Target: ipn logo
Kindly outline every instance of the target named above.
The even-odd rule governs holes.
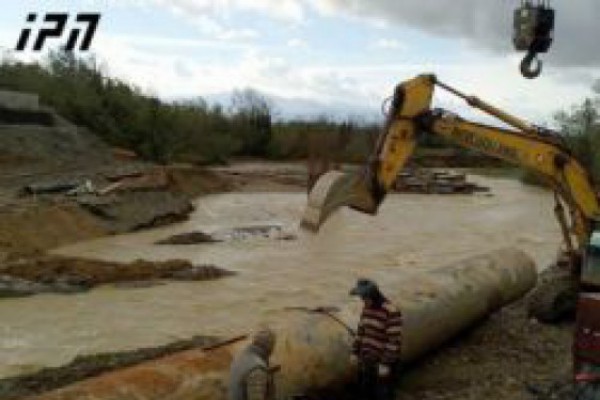
[[[56,38],[60,39],[64,33],[68,34],[67,41],[62,47],[67,51],[74,51],[79,42],[79,51],[87,51],[90,47],[101,16],[99,13],[80,13],[75,16],[75,26],[66,32],[65,30],[69,17],[69,13],[46,13],[43,20],[47,26],[40,29],[33,43],[33,51],[40,51],[43,49],[47,39],[52,38]],[[22,30],[16,46],[16,51],[23,51],[27,49],[32,31],[31,27],[27,27]],[[26,22],[28,26],[36,22],[38,17],[37,13],[31,13],[27,15]],[[80,38],[82,32],[82,28],[86,28],[81,41]]]

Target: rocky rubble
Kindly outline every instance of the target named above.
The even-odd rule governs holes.
[[[281,225],[273,224],[271,225],[254,225],[224,229],[211,233],[207,233],[200,231],[195,231],[173,235],[165,239],[160,240],[155,244],[164,245],[188,245],[208,243],[216,243],[226,241],[246,240],[254,238],[260,238],[278,240],[294,240],[297,238],[295,234],[285,231]]]

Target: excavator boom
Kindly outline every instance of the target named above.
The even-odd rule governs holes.
[[[434,75],[421,75],[397,85],[384,129],[368,162],[359,174],[347,174],[335,171],[322,176],[311,191],[302,223],[303,226],[316,231],[334,211],[343,206],[348,206],[359,211],[375,214],[381,202],[396,180],[398,174],[414,151],[418,134],[432,134],[444,137],[459,145],[508,162],[536,173],[556,194],[569,208],[571,225],[563,214],[557,216],[563,230],[567,247],[573,250],[575,246],[570,242],[574,236],[578,250],[588,242],[594,220],[600,213],[600,207],[589,175],[564,144],[558,136],[500,110],[473,96],[468,96],[436,79]],[[465,100],[469,105],[497,118],[511,128],[500,128],[471,122],[445,110],[431,108],[434,90],[436,85]]]

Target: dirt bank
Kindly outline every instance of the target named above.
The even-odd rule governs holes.
[[[41,106],[37,111],[5,109],[0,117],[0,234],[0,260],[14,255],[33,254],[74,242],[116,233],[122,233],[183,220],[193,210],[190,200],[201,194],[228,190],[231,186],[223,181],[219,175],[199,168],[179,166],[160,167],[139,159],[134,153],[123,157],[122,152],[112,148],[87,129],[67,121],[50,108]]]
[[[0,223],[0,259],[28,254],[34,254],[72,243],[113,234],[129,232],[185,220],[192,210],[191,200],[199,195],[227,191],[231,190],[234,184],[228,181],[226,176],[204,169],[180,166],[172,166],[164,169],[169,178],[167,187],[161,188],[143,188],[126,190],[105,195],[85,194],[74,196],[58,193],[24,196],[19,194],[24,186],[35,184],[28,175],[19,179],[7,174],[0,175],[0,215],[3,219]],[[56,172],[44,178],[43,182],[82,182],[88,179],[97,187],[103,187],[109,184],[107,177],[124,170],[123,166],[90,171],[83,175],[73,176],[72,172]],[[154,166],[136,166],[135,170],[140,172],[156,170]]]
[[[35,373],[14,378],[0,379],[0,397],[4,400],[16,400],[46,392],[58,388],[63,387],[75,382],[111,371],[161,357],[178,352],[195,348],[204,348],[218,343],[218,339],[210,336],[196,336],[190,339],[177,341],[166,345],[129,351],[105,353],[87,356],[78,356],[70,363],[60,367],[43,369]]]
[[[308,176],[307,167],[302,163],[286,163],[268,162],[257,160],[252,161],[239,161],[224,167],[214,167],[209,170],[218,175],[221,179],[229,184],[229,191],[236,192],[249,192],[253,193],[270,192],[304,192],[307,190]]]
[[[94,238],[108,234],[107,229],[99,224],[97,219],[75,204],[47,201],[25,202],[18,205],[6,205],[0,208],[0,255],[4,258],[34,253],[69,243]]]
[[[40,256],[38,257],[29,257],[13,261],[9,261],[0,266],[0,297],[16,297],[45,292],[66,293],[82,292],[103,284],[119,284],[137,287],[161,280],[184,280],[188,281],[211,280],[231,275],[233,273],[211,265],[194,265],[190,262],[185,260],[172,260],[160,262],[154,262],[139,260],[129,263],[108,262],[78,258],[55,256]]]

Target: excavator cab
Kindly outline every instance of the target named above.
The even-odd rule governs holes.
[[[590,242],[584,253],[581,277],[581,289],[577,305],[577,314],[573,347],[574,374],[575,384],[581,399],[597,399],[600,395],[600,274],[600,231],[595,231],[591,236]]]
[[[538,54],[547,52],[552,44],[555,19],[555,11],[551,8],[548,0],[541,1],[523,0],[519,8],[515,10],[514,17],[514,31],[513,42],[516,50],[528,52],[520,65],[521,73],[527,78],[531,79],[537,77],[541,73],[542,67],[542,62],[536,58]]]
[[[590,241],[585,251],[582,267],[581,278],[581,282],[583,286],[591,288],[596,291],[600,291],[600,229],[591,234]]]

